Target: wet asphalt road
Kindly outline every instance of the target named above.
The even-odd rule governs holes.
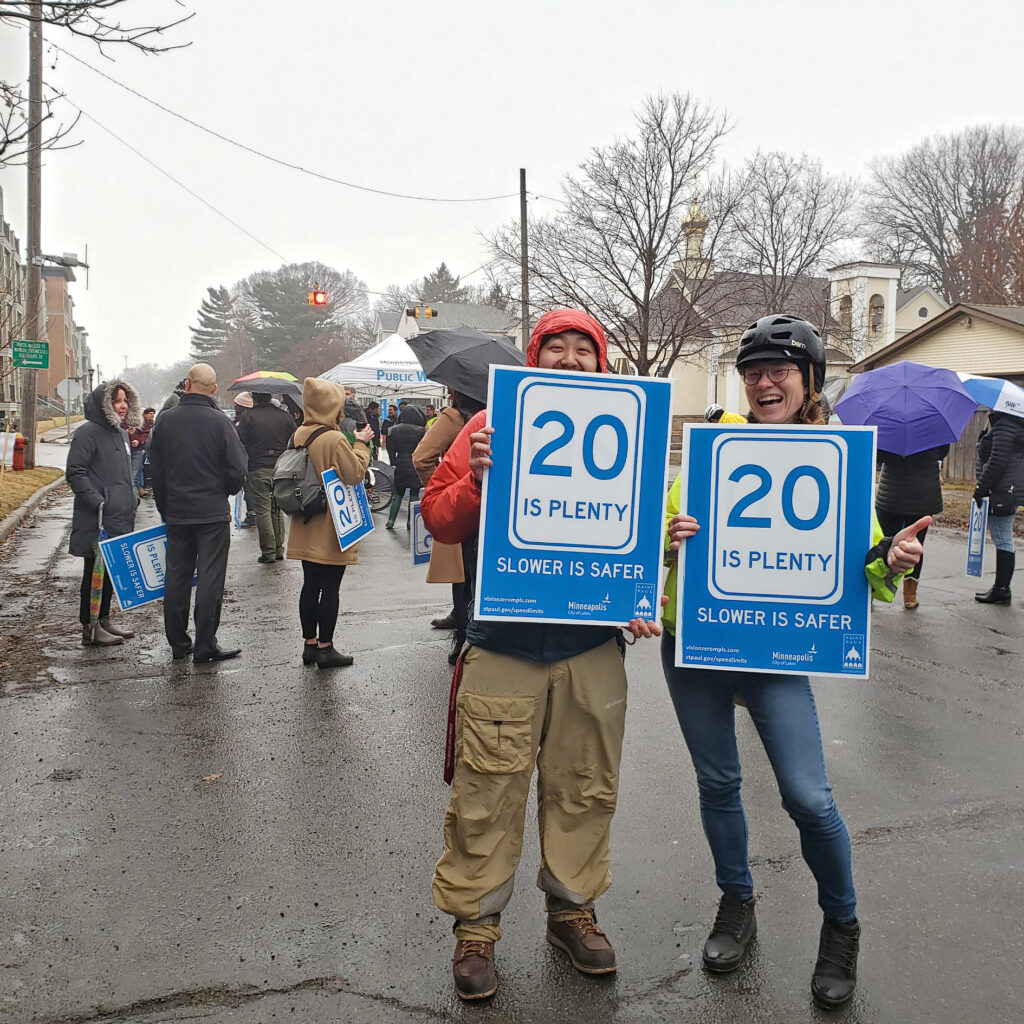
[[[920,610],[875,609],[871,682],[821,680],[816,687],[831,780],[851,833],[864,934],[860,988],[852,1007],[833,1016],[812,1008],[808,988],[820,923],[811,880],[750,721],[738,713],[760,930],[747,965],[730,977],[708,978],[699,968],[699,952],[718,898],[700,825],[693,777],[663,682],[655,642],[640,643],[627,657],[631,688],[620,802],[613,833],[613,887],[599,903],[600,920],[619,950],[619,975],[597,980],[581,977],[544,940],[536,834],[530,823],[516,890],[498,949],[499,995],[485,1006],[461,1006],[450,991],[450,924],[430,902],[430,880],[448,793],[440,777],[448,684],[447,645],[428,620],[446,609],[446,587],[426,585],[409,564],[407,531],[375,531],[344,579],[338,645],[355,653],[356,666],[329,674],[301,668],[297,612],[298,564],[258,565],[255,530],[234,535],[221,641],[245,646],[243,658],[215,667],[170,662],[156,605],[124,616],[140,634],[111,652],[79,647],[75,619],[80,562],[64,554],[72,504],[61,496],[0,551],[0,632],[5,638],[0,713],[0,1019],[22,1022],[293,1021],[684,1022],[800,1022],[1006,1024],[1024,1019],[1024,671],[1024,576],[1012,608],[985,608],[970,600],[976,583],[963,577],[963,535],[930,534]],[[156,520],[148,504],[138,525]]]

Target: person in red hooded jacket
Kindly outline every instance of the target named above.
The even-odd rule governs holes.
[[[594,625],[472,620],[452,685],[456,698],[455,752],[450,803],[445,820],[445,850],[436,867],[432,891],[437,907],[455,918],[454,984],[458,995],[466,1000],[487,998],[497,990],[493,945],[501,937],[500,914],[510,898],[521,852],[526,806],[535,763],[538,769],[538,808],[542,861],[537,885],[546,893],[547,941],[568,954],[574,967],[586,974],[607,974],[616,971],[615,950],[595,921],[594,902],[610,885],[610,826],[616,803],[626,701],[623,639],[619,628]],[[491,443],[510,443],[511,425],[488,426],[486,410],[470,418],[428,483],[420,507],[431,536],[445,544],[462,544],[467,571],[475,567],[483,472],[491,465]],[[543,315],[533,330],[527,352],[527,366],[582,372],[607,372],[606,341],[602,326],[584,311],[561,309]],[[660,635],[660,627],[650,621],[634,620],[627,626],[634,637]]]

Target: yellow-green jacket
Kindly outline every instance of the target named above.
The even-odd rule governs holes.
[[[872,546],[868,552],[865,561],[865,573],[871,587],[873,597],[886,602],[893,602],[899,583],[905,573],[896,573],[888,566],[887,557],[892,538],[884,537],[876,516],[873,511]],[[665,563],[669,568],[665,584],[665,593],[669,599],[662,612],[662,621],[665,629],[674,635],[676,622],[677,554],[669,549],[668,523],[680,511],[681,475],[676,478],[671,487],[667,499],[664,543]]]

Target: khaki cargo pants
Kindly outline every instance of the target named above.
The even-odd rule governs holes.
[[[501,934],[499,915],[511,896],[521,851],[526,807],[535,762],[538,769],[538,810],[541,850],[538,886],[547,893],[547,910],[557,912],[590,904],[610,886],[610,826],[616,805],[626,704],[626,677],[618,642],[612,640],[567,660],[546,664],[471,647],[467,652],[457,701],[456,760],[449,807],[445,819],[445,851],[436,868],[432,891],[437,907],[458,919],[456,937],[496,941]]]

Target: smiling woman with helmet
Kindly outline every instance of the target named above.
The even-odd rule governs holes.
[[[756,931],[753,885],[747,851],[747,822],[740,795],[741,772],[735,731],[734,698],[742,698],[757,729],[778,782],[784,806],[799,829],[803,856],[817,883],[819,905],[824,913],[818,956],[811,983],[813,1000],[829,1010],[847,1004],[855,990],[860,928],[856,915],[849,834],[834,802],[825,769],[819,722],[808,676],[683,668],[674,666],[676,559],[672,558],[666,585],[662,662],[674,707],[697,774],[702,820],[715,863],[717,884],[723,893],[715,922],[703,949],[703,963],[710,972],[725,973],[738,968]],[[752,423],[792,426],[823,425],[822,392],[825,376],[825,349],[819,330],[802,318],[772,314],[758,320],[741,335],[736,366],[744,382]],[[878,530],[864,567],[875,596],[892,602],[897,575],[910,570],[920,560],[922,547],[915,534],[932,521],[928,516],[888,539]],[[668,498],[667,548],[674,553],[701,528],[694,518],[680,511],[680,478],[676,479]]]

